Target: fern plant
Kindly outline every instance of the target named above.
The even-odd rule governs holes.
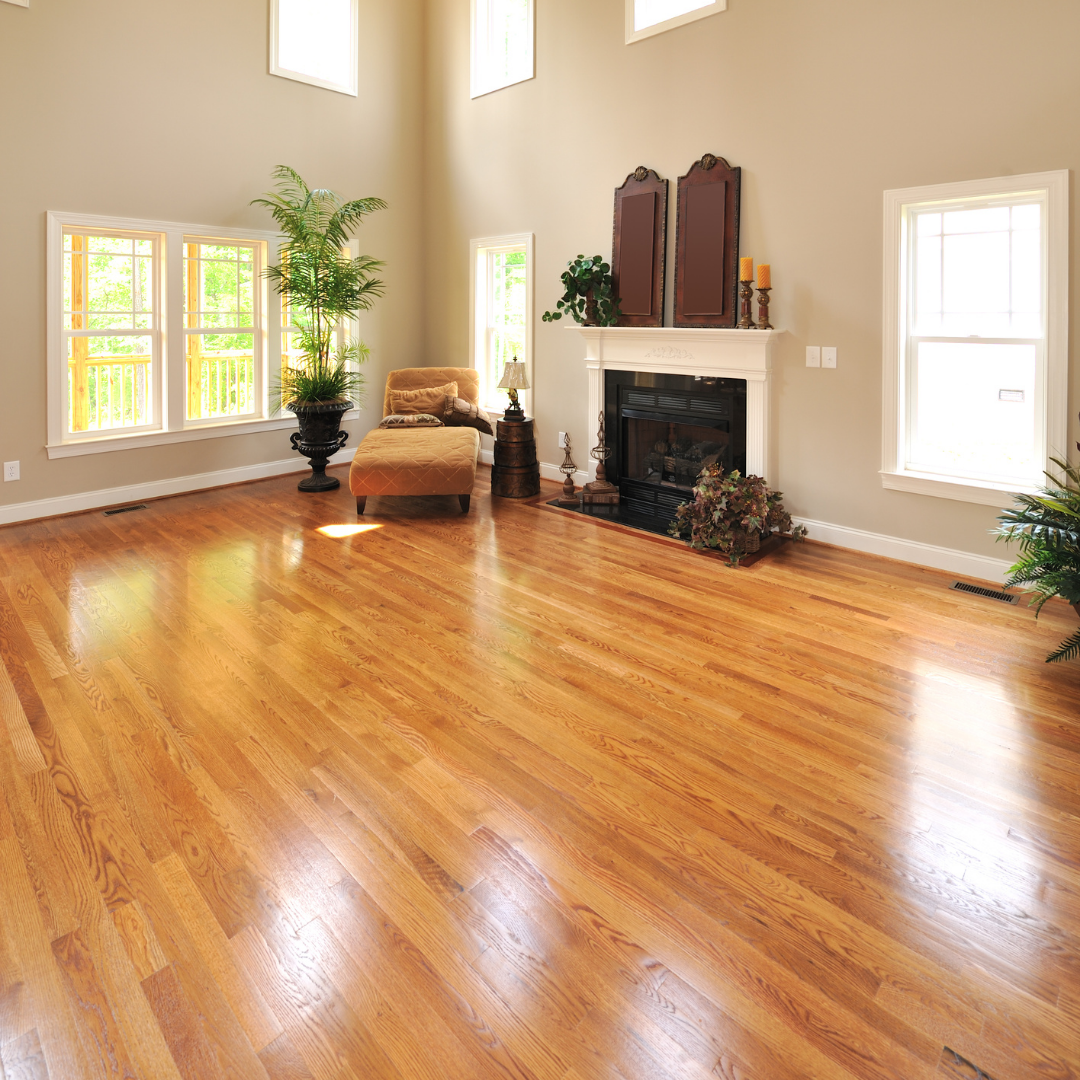
[[[1052,460],[1061,472],[1061,478],[1046,472],[1049,484],[1036,495],[1022,494],[1016,496],[1014,507],[998,516],[1001,524],[996,531],[997,539],[1018,543],[1020,557],[1011,570],[1006,587],[1028,585],[1034,594],[1032,604],[1037,616],[1050,597],[1059,596],[1075,606],[1080,615],[1080,469],[1056,458]],[[1080,658],[1080,628],[1047,657],[1047,663]]]
[[[369,214],[388,205],[380,198],[364,198],[343,202],[339,194],[327,189],[310,189],[300,175],[287,165],[275,168],[276,189],[251,203],[268,209],[286,240],[280,247],[280,262],[267,268],[266,275],[289,306],[293,324],[298,327],[301,361],[297,366],[284,366],[278,384],[271,389],[278,405],[325,403],[361,395],[364,377],[355,367],[368,357],[367,347],[355,340],[334,348],[335,330],[343,319],[356,318],[360,311],[369,309],[383,292],[383,282],[373,275],[383,263],[367,256],[351,258],[345,253],[350,236]]]

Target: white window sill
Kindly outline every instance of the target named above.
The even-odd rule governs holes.
[[[175,431],[159,431],[135,434],[106,434],[96,437],[47,445],[49,459],[58,459],[162,445],[201,441],[219,438],[296,428],[298,422],[293,415],[274,418],[228,423],[217,422]],[[342,420],[353,420],[361,415],[357,408],[343,415]]]
[[[1037,487],[1017,483],[1013,485],[956,478],[946,478],[932,474],[912,472],[893,472],[882,470],[880,474],[883,487],[890,490],[904,491],[958,501],[1003,508],[1007,507],[1018,493],[1036,493]]]

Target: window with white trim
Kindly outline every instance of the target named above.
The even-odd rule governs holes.
[[[225,233],[203,226],[49,212],[47,245],[48,305],[48,456],[60,457],[293,426],[295,419],[271,414],[267,388],[280,371],[281,320],[277,305],[268,306],[264,269],[281,239],[267,231],[229,229]]]
[[[270,73],[276,75],[353,96],[358,96],[358,0],[270,0]]]
[[[658,34],[726,10],[728,0],[625,0],[625,27],[627,44]]]
[[[886,192],[886,328],[885,486],[992,504],[1000,503],[1001,494],[1038,487],[1051,455],[1061,455],[1065,444],[1067,355],[1067,172]]]
[[[472,0],[471,89],[471,96],[475,98],[535,77],[534,43],[534,0]]]
[[[532,290],[532,233],[471,241],[473,318],[471,337],[473,364],[480,374],[481,405],[494,410],[506,409],[507,394],[497,388],[505,364],[515,358],[527,364],[530,385],[532,381],[532,325],[533,313]]]

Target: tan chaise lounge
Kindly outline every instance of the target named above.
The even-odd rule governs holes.
[[[367,434],[356,451],[350,471],[350,489],[356,498],[358,515],[363,515],[368,495],[457,495],[463,512],[468,513],[480,446],[479,432],[469,426],[402,429],[375,429]],[[384,397],[383,417],[391,413],[390,390],[411,390],[441,386],[451,382],[458,383],[458,396],[476,405],[479,398],[479,378],[477,370],[466,368],[407,368],[389,372]]]

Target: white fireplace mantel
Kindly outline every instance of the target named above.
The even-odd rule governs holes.
[[[586,345],[585,363],[588,373],[588,432],[595,433],[603,399],[604,371],[608,369],[741,379],[747,382],[747,472],[777,482],[771,470],[774,464],[771,446],[771,393],[773,349],[783,330],[762,330],[608,327],[570,327],[581,335]],[[595,472],[595,462],[589,468]]]

